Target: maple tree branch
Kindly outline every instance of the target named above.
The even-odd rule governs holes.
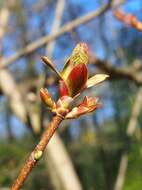
[[[24,165],[19,174],[17,178],[13,184],[11,190],[19,190],[20,188],[23,184],[26,179],[32,170],[33,168],[41,157],[42,157],[42,153],[43,153],[48,143],[53,135],[57,129],[59,125],[63,119],[61,116],[57,115],[56,115],[51,122],[44,132],[41,138],[41,139],[35,148],[32,152],[27,160]]]

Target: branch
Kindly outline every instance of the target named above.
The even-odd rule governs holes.
[[[38,161],[42,156],[43,153],[48,143],[53,135],[57,129],[59,125],[63,119],[62,117],[57,115],[58,116],[55,116],[46,130],[44,131],[43,136],[42,136],[40,141],[35,148],[27,160],[25,164],[21,170],[17,178],[12,186],[11,190],[19,190],[22,185]]]
[[[127,26],[133,27],[134,28],[138,30],[138,31],[142,31],[142,22],[138,20],[136,16],[132,14],[123,12],[123,11],[119,9],[115,9],[117,10],[114,10],[113,14],[115,18],[122,22]]]
[[[142,105],[142,88],[140,88],[136,96],[136,98],[133,108],[130,120],[128,126],[126,133],[128,137],[132,137],[132,136],[134,133],[135,132],[138,120],[138,117],[140,113]],[[127,168],[128,164],[128,150],[125,150],[121,157],[120,162],[120,164],[118,174],[114,188],[114,190],[122,190],[125,178]]]
[[[62,26],[58,31],[53,34],[44,36],[32,43],[31,43],[17,52],[15,55],[13,55],[6,59],[1,62],[0,67],[1,68],[7,67],[9,65],[21,57],[32,52],[41,47],[45,45],[47,45],[45,44],[54,40],[63,34],[70,31],[71,30],[77,27],[82,24],[84,24],[99,16],[109,9],[111,6],[111,1],[106,5],[105,5],[98,9],[94,12],[90,13],[86,15],[76,19]]]
[[[131,65],[133,66],[118,67],[114,66],[110,63],[106,61],[103,61],[99,59],[94,56],[91,61],[91,63],[96,64],[94,65],[103,71],[110,75],[110,79],[125,78],[129,79],[129,80],[133,81],[138,85],[142,85],[142,72],[139,70],[141,70],[140,66],[139,68],[135,68],[134,64],[135,60]]]

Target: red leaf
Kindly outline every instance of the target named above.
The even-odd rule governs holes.
[[[79,105],[80,106],[87,106],[88,104],[88,97],[86,95],[83,100]]]
[[[79,105],[79,106],[83,106],[87,107],[96,105],[98,101],[98,98],[96,97],[91,97],[85,96],[83,100]]]
[[[72,97],[73,97],[82,91],[82,90],[85,86],[87,81],[88,76],[88,72],[87,68],[85,64],[80,64],[76,66],[75,66],[70,73],[67,79],[67,83],[69,91],[69,95]]]
[[[66,81],[60,80],[59,83],[59,89],[60,97],[64,96],[68,96],[69,95],[68,88],[65,82]]]
[[[79,117],[79,116],[84,114],[88,112],[88,108],[84,107],[77,108],[79,107],[75,107],[66,115],[66,119],[73,119]]]
[[[89,97],[85,96],[83,100],[78,106],[74,108],[66,115],[66,119],[71,119],[76,118],[84,114],[86,114],[94,111],[101,106],[100,105],[98,102],[97,104],[98,100],[96,97]]]

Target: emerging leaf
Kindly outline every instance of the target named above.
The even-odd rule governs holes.
[[[69,91],[69,95],[72,97],[76,96],[76,95],[82,91],[86,84],[88,76],[88,72],[87,68],[85,64],[80,64],[76,66],[75,66],[70,73],[67,79],[67,84]]]
[[[59,99],[56,104],[56,108],[55,112],[60,115],[62,115],[62,116],[67,114],[69,112],[71,105],[71,104],[73,100],[74,99],[68,96],[64,96],[60,98]]]
[[[60,100],[58,100],[56,105],[57,109],[61,107],[67,109],[69,108],[71,103],[72,103],[73,100],[74,99],[68,96],[64,96],[60,98],[58,99]]]
[[[103,74],[97,74],[87,80],[86,88],[89,88],[97,84],[103,82],[107,77],[108,79],[109,75]]]
[[[88,64],[89,60],[89,49],[86,43],[80,43],[78,44],[77,44],[73,51],[70,59],[72,63],[73,61],[74,65],[74,66],[80,64],[85,63],[83,64]]]
[[[80,64],[88,64],[89,59],[89,55],[88,51],[89,52],[87,44],[83,43],[78,43],[80,44],[77,44],[73,51],[71,55],[67,60],[64,66],[61,74],[64,80],[66,80],[69,74],[75,66],[79,65]]]
[[[71,110],[66,116],[66,119],[71,119],[76,118],[84,114],[89,113],[94,111],[98,108],[99,108],[101,104],[98,103],[98,99],[96,98],[89,97],[85,96],[84,100],[76,107]]]
[[[59,83],[59,89],[60,97],[64,96],[68,96],[69,94],[68,88],[64,80],[60,80]]]

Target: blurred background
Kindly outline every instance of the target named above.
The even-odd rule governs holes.
[[[71,53],[76,44],[81,41],[87,43],[91,51],[91,55],[89,67],[90,75],[97,73],[106,73],[110,75],[109,80],[88,90],[84,93],[93,96],[98,96],[103,104],[102,108],[93,113],[75,120],[65,121],[60,126],[58,131],[49,144],[46,150],[43,158],[34,169],[23,186],[23,190],[122,190],[142,190],[142,184],[142,101],[142,32],[118,20],[113,14],[115,7],[127,13],[135,15],[139,21],[142,20],[142,0],[77,0],[0,0],[0,113],[0,190],[8,190],[18,173],[25,160],[37,143],[43,131],[48,125],[52,117],[52,115],[40,101],[39,90],[41,87],[46,86],[52,94],[56,101],[58,97],[58,81],[54,73],[42,63],[40,56],[45,55],[52,59],[58,70],[62,69],[64,62]]]

